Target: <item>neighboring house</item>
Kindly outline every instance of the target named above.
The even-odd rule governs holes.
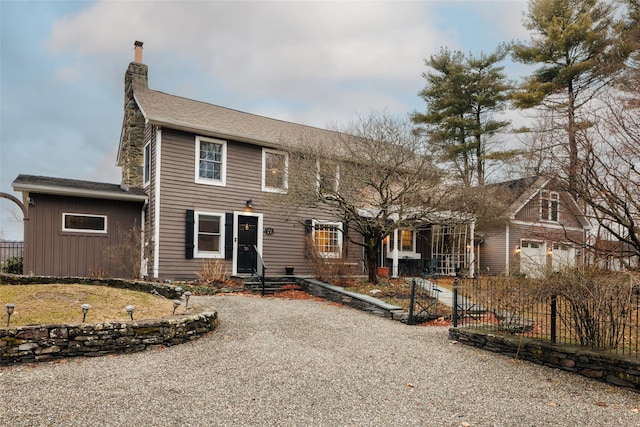
[[[505,225],[477,231],[480,236],[478,261],[479,269],[482,274],[511,274],[518,273],[533,277],[539,277],[547,271],[555,271],[581,263],[586,255],[584,249],[590,225],[579,207],[569,193],[559,188],[548,178],[535,176],[501,183],[494,185],[506,199],[508,221]]]
[[[219,262],[229,275],[252,275],[258,268],[259,259],[263,259],[269,275],[281,275],[291,268],[298,274],[310,274],[310,267],[305,244],[310,236],[318,254],[328,259],[348,262],[356,273],[364,273],[362,247],[348,242],[344,235],[348,230],[342,222],[323,214],[301,209],[298,218],[287,218],[268,200],[271,193],[286,193],[289,185],[287,150],[301,143],[323,142],[336,137],[335,132],[254,115],[149,89],[146,65],[142,64],[142,43],[136,42],[136,60],[130,64],[125,74],[125,108],[117,161],[122,171],[121,185],[25,176],[19,176],[13,184],[14,190],[22,192],[29,218],[25,223],[25,273],[86,276],[99,269],[107,269],[112,277],[124,273],[97,261],[114,241],[118,229],[127,230],[136,225],[142,228],[140,249],[129,255],[140,261],[141,275],[151,279],[196,279],[205,261]],[[442,272],[453,273],[455,269],[468,268],[468,247],[474,232],[452,233],[453,229],[433,225],[421,230],[399,230],[392,242],[399,242],[397,251],[386,242],[385,252],[395,254],[381,261],[392,261],[397,271],[400,260],[419,260],[411,268],[420,270],[427,259],[437,259]]]

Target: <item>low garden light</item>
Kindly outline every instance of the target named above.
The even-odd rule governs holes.
[[[175,312],[178,306],[181,305],[181,301],[176,299],[177,300],[173,300],[173,314],[175,314]]]
[[[81,307],[83,314],[83,318],[82,322],[84,323],[86,319],[86,316],[88,312],[91,307],[91,305],[89,304],[82,304]]]
[[[10,303],[5,304],[5,305],[7,313],[7,327],[9,327],[10,322],[10,318],[13,313],[15,309],[15,304],[11,303]]]
[[[190,291],[186,291],[184,294],[185,300],[185,311],[189,310],[188,309],[189,301],[190,295],[191,297],[191,293]]]
[[[131,305],[129,305],[125,307],[125,311],[130,315],[131,320],[133,320],[133,315],[135,308],[135,306]]]
[[[176,293],[178,298],[180,298],[182,294],[183,289],[180,287],[176,287],[175,290]]]

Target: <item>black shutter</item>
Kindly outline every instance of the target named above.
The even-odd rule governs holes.
[[[233,235],[234,225],[233,223],[234,217],[233,213],[225,213],[225,259],[233,259]]]
[[[311,220],[305,220],[305,234],[311,234],[312,232],[313,225],[313,221]]]
[[[186,210],[185,233],[185,258],[190,259],[194,258],[194,231],[195,219],[194,210]]]

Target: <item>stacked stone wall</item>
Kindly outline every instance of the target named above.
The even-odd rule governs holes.
[[[0,328],[0,366],[22,363],[28,363],[83,356],[88,357],[137,352],[160,346],[169,346],[186,342],[202,336],[214,330],[218,324],[217,311],[178,316],[157,320],[131,321],[120,321],[96,323],[26,326],[17,327]]]
[[[498,335],[462,328],[451,328],[448,333],[450,338],[464,344],[496,352],[514,358],[525,360],[550,367],[572,372],[594,379],[640,392],[640,360],[624,355],[586,350],[579,347],[574,347],[555,345],[517,336]]]

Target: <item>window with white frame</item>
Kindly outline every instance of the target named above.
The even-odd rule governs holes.
[[[320,256],[327,258],[340,258],[342,255],[343,240],[342,235],[342,223],[338,222],[321,221],[313,220],[313,239],[316,250]]]
[[[558,222],[559,199],[559,195],[557,192],[542,190],[540,193],[540,216],[541,220]]]
[[[151,164],[151,144],[147,143],[144,147],[143,156],[143,182],[146,186],[150,182]]]
[[[102,233],[107,233],[107,216],[103,215],[84,214],[74,213],[62,213],[62,230],[66,232]]]
[[[317,183],[316,185],[318,190],[321,191],[337,192],[339,184],[339,166],[328,162],[318,161],[317,164]]]
[[[197,183],[225,186],[226,177],[226,141],[198,136],[196,136],[196,175],[195,179]]]
[[[401,253],[405,252],[408,253],[415,253],[415,247],[416,235],[415,231],[406,229],[398,230],[398,243],[399,241],[398,250]],[[394,235],[393,233],[389,235],[388,244],[388,250],[389,252],[393,251],[395,247]]]
[[[286,153],[268,149],[263,149],[262,164],[262,191],[286,193],[288,187],[288,170],[288,157]]]
[[[222,258],[224,255],[224,238],[223,234],[224,228],[224,214],[197,212],[195,216],[195,228],[194,232],[195,238],[194,257],[205,258]]]

